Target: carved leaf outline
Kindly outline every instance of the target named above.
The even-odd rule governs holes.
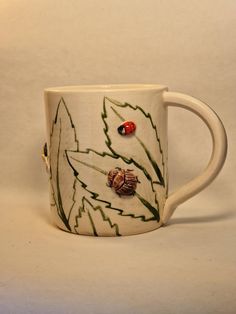
[[[75,187],[76,181],[72,170],[67,161],[65,153],[66,149],[78,150],[79,144],[77,139],[76,130],[65,102],[63,98],[61,98],[57,106],[55,117],[52,123],[52,128],[50,136],[49,154],[50,168],[50,179],[52,203],[56,206],[57,213],[65,227],[71,232],[71,227],[69,223],[70,215],[74,206],[75,202],[74,196],[76,191]]]
[[[103,211],[101,206],[94,206],[90,200],[84,196],[82,199],[82,203],[78,209],[78,213],[75,217],[75,221],[76,223],[74,227],[75,232],[79,234],[84,234],[96,236],[120,236],[118,224],[113,224],[108,216]]]
[[[164,155],[157,129],[150,114],[150,113],[145,112],[143,108],[137,105],[132,105],[128,103],[122,103],[108,97],[104,97],[102,119],[104,123],[104,133],[106,137],[106,144],[113,155],[121,157],[126,163],[132,163],[141,170],[142,170],[146,177],[151,183],[154,192],[155,188],[154,185],[157,184],[165,188],[165,164]],[[136,131],[134,135],[125,137],[123,136],[117,136],[117,127],[123,122],[128,120],[134,121],[138,123]],[[133,149],[133,155],[127,148],[128,144]],[[157,156],[161,163],[161,169],[158,165],[156,161]]]
[[[86,151],[66,151],[68,162],[73,170],[77,179],[85,190],[90,193],[92,199],[101,203],[106,207],[117,211],[120,216],[129,216],[133,218],[139,219],[142,221],[160,220],[159,213],[159,206],[156,194],[152,189],[150,182],[147,184],[141,184],[148,181],[142,171],[138,168],[130,167],[123,159],[118,156],[114,156],[105,152],[101,153],[95,151],[91,149],[87,149]],[[111,188],[107,186],[107,175],[109,171],[115,167],[119,167],[125,169],[130,168],[137,175],[140,182],[137,186],[134,196],[123,196],[119,197]],[[97,184],[97,178],[99,175],[100,185]]]

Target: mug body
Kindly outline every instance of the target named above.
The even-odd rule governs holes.
[[[167,110],[163,103],[163,91],[168,89],[164,86],[156,85],[92,85],[90,86],[78,86],[51,88],[45,90],[45,97],[47,132],[47,142],[50,178],[51,210],[55,224],[61,229],[78,234],[98,236],[114,236],[138,234],[153,230],[161,226],[164,205],[167,195],[168,179],[167,172]]]

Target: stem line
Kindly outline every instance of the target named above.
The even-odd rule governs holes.
[[[80,163],[93,169],[105,175],[108,175],[108,172],[103,170],[100,168],[85,162],[77,159],[73,157],[69,157],[72,159]]]

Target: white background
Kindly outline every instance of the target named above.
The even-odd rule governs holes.
[[[236,313],[236,307],[236,257],[235,248],[236,236],[235,199],[236,109],[236,33],[236,2],[232,0],[182,1],[142,0],[106,0],[50,1],[0,0],[0,150],[1,215],[0,220],[1,259],[0,264],[0,305],[3,313],[187,313]],[[178,208],[168,227],[143,235],[114,239],[78,237],[63,232],[55,228],[50,221],[47,179],[41,159],[41,149],[45,139],[45,122],[43,100],[44,87],[81,84],[107,84],[111,83],[160,83],[168,86],[170,90],[190,94],[208,103],[219,115],[225,125],[229,141],[228,159],[223,170],[215,182],[203,192]],[[202,171],[209,160],[211,149],[211,139],[207,129],[197,117],[180,109],[169,108],[169,163],[171,190],[175,189]]]

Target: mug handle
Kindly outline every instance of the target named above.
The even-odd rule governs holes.
[[[166,224],[175,210],[177,206],[198,193],[210,184],[215,178],[222,168],[226,158],[227,150],[227,136],[223,125],[220,119],[214,111],[206,104],[199,100],[198,100],[191,96],[180,93],[167,91],[163,93],[163,100],[165,105],[168,106],[181,107],[198,115],[206,124],[211,134],[213,146],[210,160],[207,167],[202,173],[192,180],[178,189],[178,190],[170,194],[167,199],[164,208],[163,219],[163,223]]]

